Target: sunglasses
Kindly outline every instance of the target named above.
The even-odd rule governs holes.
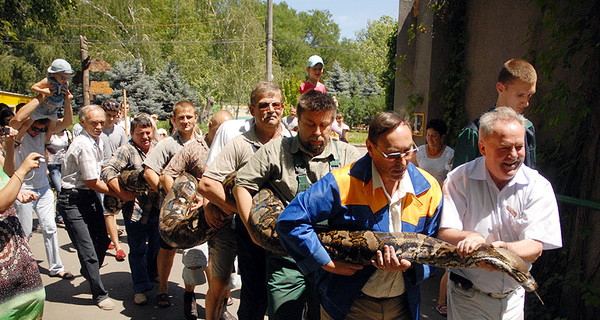
[[[47,132],[48,128],[47,126],[46,126],[42,128],[38,128],[33,126],[31,127],[30,127],[32,131],[40,133],[45,132]]]
[[[262,110],[265,110],[271,106],[275,109],[277,110],[283,108],[283,106],[281,102],[263,102],[258,104],[258,108]]]
[[[411,146],[411,149],[405,152],[399,152],[385,153],[377,146],[376,146],[384,157],[388,160],[392,160],[396,161],[397,160],[411,157],[415,155],[418,151],[419,150],[416,144],[413,142]]]

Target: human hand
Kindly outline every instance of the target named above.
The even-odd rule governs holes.
[[[205,219],[208,225],[212,228],[217,229],[222,228],[225,224],[226,217],[223,216],[223,212],[215,204],[208,202],[204,207],[204,211]]]
[[[350,276],[357,272],[359,270],[363,269],[363,266],[349,263],[341,261],[332,261],[321,267],[326,271],[332,273],[341,275]]]
[[[193,199],[191,204],[190,207],[190,211],[193,212],[197,210],[201,207],[202,207],[203,201],[203,197],[198,194],[196,194],[194,199]]]
[[[44,157],[41,154],[33,152],[28,155],[25,159],[21,165],[17,170],[17,171],[21,171],[22,177],[26,176],[31,171],[34,169],[39,168],[40,159]]]
[[[121,189],[120,193],[118,194],[118,198],[125,202],[127,202],[134,201],[136,198],[136,194],[132,192],[125,190]]]
[[[27,203],[36,200],[38,197],[38,195],[28,190],[20,190],[18,194],[17,195],[17,200],[18,200],[22,203]]]
[[[462,240],[458,242],[457,247],[457,251],[460,256],[463,257],[471,253],[481,246],[481,245],[485,244],[485,238],[480,234],[474,232]]]
[[[404,272],[411,266],[411,262],[407,260],[403,259],[399,260],[395,253],[395,250],[392,246],[384,245],[383,252],[380,250],[377,251],[377,257],[373,260],[371,260],[372,264],[378,269],[391,272],[398,271]]]
[[[17,135],[19,131],[7,125],[8,126],[4,126],[1,133],[1,136],[6,139],[14,139],[16,135]]]

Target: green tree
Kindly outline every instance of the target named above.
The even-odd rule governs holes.
[[[328,92],[333,95],[338,95],[347,94],[349,90],[348,74],[344,70],[339,63],[340,62],[335,61],[333,65],[332,69],[329,73],[329,77],[324,81]]]

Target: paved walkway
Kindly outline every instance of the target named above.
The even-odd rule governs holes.
[[[46,299],[44,315],[45,320],[76,320],[137,319],[182,319],[182,302],[184,289],[181,277],[183,267],[180,251],[176,255],[174,265],[169,280],[169,292],[171,296],[172,307],[163,309],[155,306],[156,284],[154,290],[148,292],[149,303],[144,306],[138,306],[133,303],[133,292],[128,261],[118,262],[114,258],[115,250],[110,250],[106,257],[104,265],[101,269],[102,278],[105,285],[116,305],[116,309],[111,311],[102,311],[93,304],[88,284],[80,274],[80,267],[76,252],[70,242],[64,226],[59,226],[58,231],[61,257],[67,271],[71,271],[76,277],[73,281],[68,281],[57,278],[49,277],[47,269],[48,268],[40,229],[33,232],[30,245],[38,263],[46,291]],[[422,319],[443,320],[433,309],[437,296],[437,286],[439,277],[425,281],[423,292]],[[206,284],[196,288],[196,293],[200,318],[204,320],[204,299],[207,288]],[[230,312],[235,315],[239,304],[239,291],[235,289],[232,293],[234,304],[228,308]],[[126,242],[126,236],[121,236],[123,249],[128,253],[129,249]],[[123,229],[122,221],[118,220],[121,229]]]

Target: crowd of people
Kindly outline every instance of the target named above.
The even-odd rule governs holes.
[[[250,119],[235,120],[225,109],[212,114],[206,135],[198,130],[196,108],[190,100],[175,103],[170,120],[173,132],[161,134],[152,115],[138,113],[128,118],[128,105],[108,100],[99,105],[82,106],[72,136],[66,128],[74,124],[68,80],[73,71],[67,61],[56,59],[48,70],[48,77],[33,86],[39,95],[21,108],[14,117],[2,110],[4,164],[0,174],[0,197],[2,254],[19,262],[16,269],[5,259],[0,260],[0,319],[41,319],[45,295],[41,279],[27,242],[32,233],[33,211],[37,216],[42,232],[50,275],[69,281],[75,276],[61,265],[56,223],[63,223],[79,258],[81,275],[87,280],[94,303],[103,311],[116,308],[99,274],[107,251],[114,249],[117,261],[129,260],[135,305],[146,305],[155,279],[158,283],[156,305],[164,309],[172,306],[167,284],[177,250],[159,235],[160,204],[178,176],[186,171],[198,180],[198,193],[191,210],[202,210],[207,224],[218,231],[207,243],[183,251],[184,319],[198,318],[194,287],[209,281],[205,301],[206,319],[237,319],[226,309],[234,272],[242,277],[238,319],[316,319],[419,319],[420,283],[430,275],[434,268],[397,258],[393,247],[383,246],[367,267],[332,259],[317,237],[318,228],[391,232],[415,232],[437,237],[456,245],[459,255],[466,256],[484,244],[513,251],[530,266],[544,251],[562,246],[557,203],[550,183],[535,170],[535,139],[533,125],[521,115],[535,92],[537,77],[534,67],[524,60],[511,59],[502,66],[497,85],[498,103],[462,131],[454,150],[445,144],[447,125],[441,118],[427,121],[425,145],[416,146],[408,117],[392,112],[381,112],[369,123],[365,155],[347,142],[349,129],[334,97],[328,95],[320,80],[325,62],[318,56],[310,56],[307,65],[308,80],[299,89],[297,105],[284,107],[281,89],[271,82],[259,82],[250,93]],[[448,270],[442,279],[437,311],[451,319],[523,319],[525,291],[515,280],[483,263],[476,268]],[[269,187],[285,206],[275,228],[289,256],[276,255],[260,247],[249,226],[253,197],[261,189]],[[135,193],[122,184],[121,173],[137,171],[147,187]],[[123,217],[129,253],[120,245],[116,216]],[[222,183],[236,171],[235,186],[230,196]],[[282,118],[287,107],[290,116]]]

